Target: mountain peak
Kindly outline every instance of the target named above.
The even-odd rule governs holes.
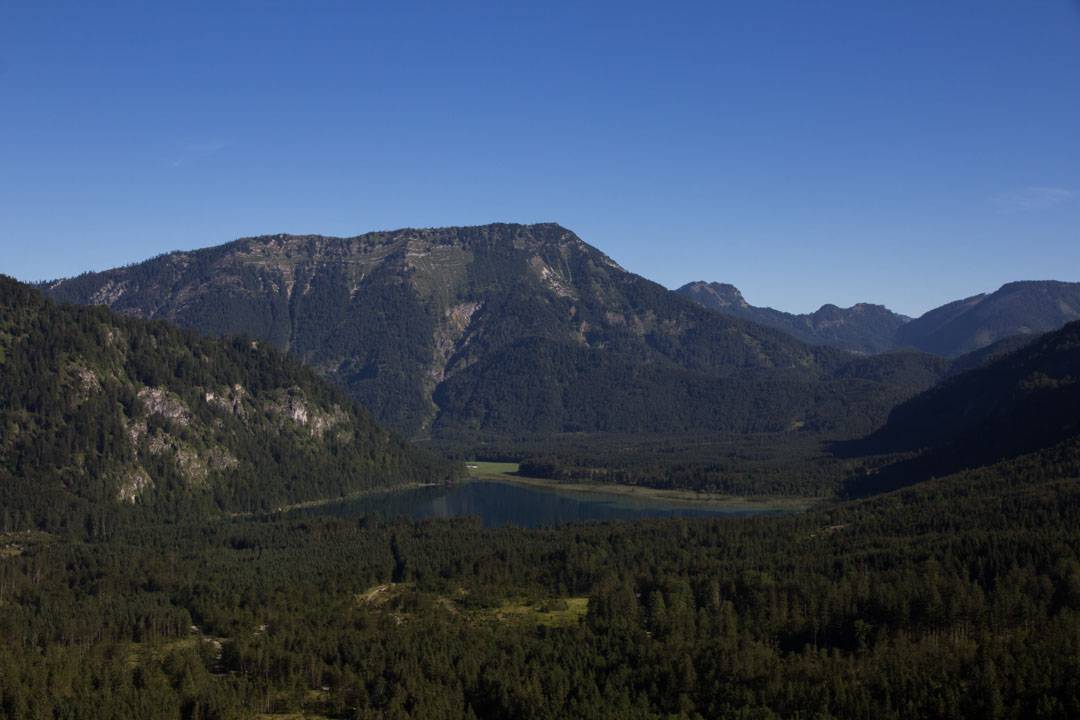
[[[843,308],[833,303],[826,303],[809,316],[816,318],[850,318],[854,316],[878,316],[894,318],[899,318],[906,323],[910,318],[891,311],[885,305],[861,302],[847,308]]]
[[[694,281],[683,286],[675,292],[689,297],[700,304],[710,309],[718,309],[731,307],[740,308],[745,308],[749,307],[740,290],[733,285],[726,283],[699,281]]]
[[[557,223],[547,222],[534,224],[496,223],[473,226],[458,226],[434,228],[403,228],[375,231],[349,237],[281,233],[244,238],[209,250],[234,248],[259,254],[296,252],[317,255],[366,254],[382,248],[416,254],[426,252],[436,248],[455,248],[467,251],[496,249],[544,251],[571,248],[593,255],[596,259],[610,266],[619,267],[611,258],[585,242],[571,230]]]
[[[1041,333],[1056,330],[1071,321],[1080,319],[1080,283],[1047,280],[1009,282],[993,293],[977,295],[939,307],[908,323],[897,335],[898,344],[910,346],[941,355],[953,357],[981,349],[1012,335]]]
[[[1004,294],[1015,292],[1032,291],[1058,291],[1069,288],[1078,284],[1054,280],[1021,280],[1019,281],[1011,281],[1003,284],[995,294],[999,293]]]

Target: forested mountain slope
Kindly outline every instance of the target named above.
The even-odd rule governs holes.
[[[947,379],[933,388],[899,405],[891,414],[886,425],[864,440],[837,444],[841,455],[919,453],[864,476],[853,478],[847,487],[849,493],[862,496],[972,467],[976,467],[1080,437],[1080,322],[1074,322],[1055,332],[1045,334],[1011,352],[1005,352]]]
[[[48,284],[48,292],[63,301],[107,305],[123,313],[165,319],[212,334],[239,333],[272,342],[341,385],[380,420],[410,435],[451,435],[469,432],[516,434],[585,431],[616,432],[789,430],[802,427],[846,433],[866,432],[881,422],[892,405],[935,382],[946,369],[939,361],[911,354],[885,360],[889,373],[852,369],[847,353],[802,344],[779,331],[712,313],[625,269],[560,225],[501,225],[383,232],[348,238],[279,235],[245,239],[206,250],[172,253],[140,264]]]
[[[1040,336],[1035,334],[1021,334],[1019,335],[1012,335],[977,350],[965,354],[953,359],[949,366],[948,373],[949,377],[986,365],[1028,345],[1036,340]]]
[[[1045,334],[1026,346],[981,366],[958,375],[897,407],[876,437],[891,449],[899,450],[962,444],[979,446],[1003,452],[1029,451],[1055,443],[1080,432],[1080,322],[1074,322],[1055,332]]]
[[[454,470],[383,431],[345,395],[281,353],[252,341],[203,339],[163,323],[120,317],[106,309],[57,305],[29,287],[0,276],[0,502],[9,523],[55,529],[73,520],[98,523],[122,506],[137,506],[160,516],[175,517],[186,513],[268,509],[293,501],[339,495],[364,488],[446,479]]]
[[[899,328],[896,337],[896,346],[906,346],[949,357],[955,357],[990,345],[1004,338],[1015,335],[1037,334],[1058,329],[1068,322],[1080,320],[1080,283],[1049,281],[1025,281],[1008,283],[995,292],[961,300],[931,311]]]

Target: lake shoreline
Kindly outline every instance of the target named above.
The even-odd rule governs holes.
[[[379,486],[356,491],[343,496],[319,498],[287,504],[265,511],[245,511],[228,513],[223,516],[232,519],[241,519],[282,514],[287,514],[294,511],[321,507],[401,491],[414,490],[426,488],[452,487],[452,484],[438,483],[407,483],[399,485]]]
[[[613,502],[663,506],[669,509],[698,510],[737,514],[789,513],[802,512],[827,502],[827,498],[797,497],[752,497],[674,489],[654,488],[646,486],[579,481],[567,482],[517,475],[517,464],[470,462],[467,466],[467,475],[454,483],[411,483],[403,485],[374,487],[337,497],[315,499],[293,503],[263,512],[230,513],[228,517],[235,519],[265,515],[286,514],[402,492],[433,488],[446,488],[479,482],[491,482],[512,485],[570,496],[584,496],[596,500],[608,499]]]
[[[485,470],[484,463],[471,462],[468,481],[486,481],[507,483],[545,490],[576,494],[616,496],[622,499],[633,499],[650,502],[664,502],[682,506],[689,509],[700,508],[755,512],[798,512],[826,502],[827,498],[793,497],[750,497],[701,492],[689,490],[654,488],[645,486],[608,483],[584,482],[565,482],[542,478],[523,477],[513,472],[493,472]]]

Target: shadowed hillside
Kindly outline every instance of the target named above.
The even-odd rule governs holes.
[[[409,447],[380,428],[344,394],[281,353],[249,340],[214,341],[159,323],[120,317],[105,309],[58,306],[27,286],[0,276],[0,503],[6,512],[30,517],[23,525],[55,529],[86,512],[91,526],[122,507],[137,507],[172,518],[215,511],[267,510],[285,503],[404,483],[444,481],[454,475],[454,468]]]

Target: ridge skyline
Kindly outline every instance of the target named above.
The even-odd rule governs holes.
[[[831,307],[848,310],[861,305],[877,306],[909,319],[915,319],[946,304],[962,299],[966,300],[991,294],[1012,284],[1035,282],[1080,282],[1080,274],[1074,280],[1063,276],[1041,277],[1009,277],[1000,281],[997,285],[967,290],[958,288],[952,292],[946,291],[942,298],[913,310],[904,309],[876,297],[866,297],[843,300],[828,297],[820,302],[797,307],[770,300],[759,300],[760,295],[748,285],[741,284],[722,272],[705,272],[681,282],[665,280],[646,271],[639,271],[616,257],[608,248],[594,242],[581,240],[591,247],[602,252],[625,269],[655,282],[673,292],[697,283],[730,285],[745,299],[749,294],[756,302],[745,301],[752,306],[798,315],[811,315]],[[43,277],[33,277],[6,270],[6,274],[31,285],[45,285],[85,274],[125,267],[163,256],[214,249],[245,241],[283,236],[290,237],[312,237],[341,240],[347,240],[380,233],[399,233],[405,231],[428,231],[453,228],[477,228],[501,225],[529,227],[552,225],[568,230],[582,239],[583,235],[575,231],[572,226],[556,221],[521,222],[494,221],[485,223],[386,227],[356,233],[292,232],[276,232],[239,235],[229,240],[187,247],[157,248],[155,252],[134,256],[119,262],[105,260],[74,272]]]

